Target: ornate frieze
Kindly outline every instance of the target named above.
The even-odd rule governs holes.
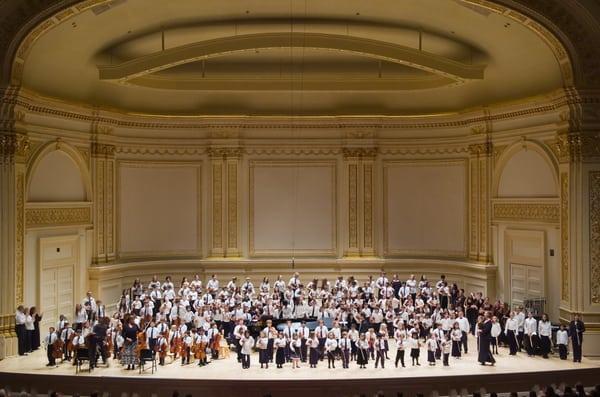
[[[106,144],[95,142],[93,142],[91,146],[92,155],[95,156],[114,157],[116,150],[116,146],[114,145]]]
[[[491,142],[486,142],[482,143],[472,144],[468,146],[468,150],[471,155],[484,156],[486,156],[492,154],[493,150],[493,146]]]
[[[61,207],[27,208],[25,211],[26,228],[55,226],[76,225],[86,225],[92,223],[92,212],[90,206],[86,206],[82,207]]]
[[[591,303],[596,304],[600,304],[600,171],[594,171],[589,173],[589,204],[590,218],[589,233],[590,265],[590,293]]]
[[[9,159],[15,157],[27,157],[30,152],[30,143],[28,137],[24,135],[20,134],[4,134],[0,136],[0,159]]]
[[[496,221],[526,221],[550,223],[558,224],[560,221],[560,208],[558,204],[546,203],[495,202],[497,203],[493,203],[493,219]]]
[[[342,151],[344,158],[371,158],[377,156],[378,149],[373,147],[354,147],[350,148],[343,148]]]
[[[557,135],[557,137],[554,148],[561,162],[570,162],[583,161],[600,158],[600,134],[595,131],[594,132],[584,133],[561,133]]]

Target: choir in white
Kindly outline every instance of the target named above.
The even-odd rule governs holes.
[[[376,368],[384,368],[389,359],[396,367],[409,365],[418,366],[421,349],[426,349],[428,365],[436,365],[440,360],[445,367],[468,352],[468,338],[477,337],[478,362],[494,364],[499,345],[508,346],[512,356],[524,349],[528,355],[540,355],[547,359],[556,346],[560,359],[566,359],[570,342],[573,360],[580,363],[585,326],[577,314],[568,326],[561,325],[554,338],[552,325],[545,313],[539,320],[519,307],[511,310],[507,304],[498,300],[493,302],[479,293],[466,294],[456,284],[450,285],[443,275],[432,286],[425,276],[400,280],[397,275],[390,279],[383,272],[361,283],[353,277],[340,277],[333,282],[314,279],[304,285],[297,272],[287,282],[280,276],[272,283],[265,277],[256,288],[248,277],[240,285],[235,277],[223,286],[215,274],[204,284],[197,274],[191,281],[184,278],[177,288],[169,276],[162,283],[155,275],[147,285],[136,280],[130,289],[123,291],[115,313],[109,317],[103,304],[89,293],[77,307],[70,322],[68,313],[61,315],[56,327],[51,327],[44,344],[47,348],[49,367],[84,354],[93,369],[100,358],[108,365],[109,357],[118,358],[125,369],[134,369],[142,360],[157,357],[161,366],[178,362],[185,366],[195,361],[200,367],[228,355],[231,346],[243,368],[249,368],[251,354],[258,349],[260,367],[267,368],[273,361],[278,369],[289,364],[294,369],[306,362],[313,369],[326,360],[328,368],[334,368],[339,361],[344,369],[353,363],[365,369],[371,360]],[[31,314],[20,306],[15,314],[20,355],[30,349],[32,334],[28,332]],[[396,351],[394,357],[390,357],[390,346]]]

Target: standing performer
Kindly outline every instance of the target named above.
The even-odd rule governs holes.
[[[301,350],[300,355],[302,363],[307,361],[307,347],[306,343],[309,337],[310,333],[309,329],[306,325],[306,321],[303,320],[299,329],[297,330],[301,341]]]
[[[287,341],[282,332],[280,331],[278,335],[274,340],[274,347],[276,350],[275,356],[275,360],[277,368],[281,368],[285,362],[285,352],[287,344]]]
[[[535,347],[536,345],[535,340],[538,327],[537,326],[537,320],[533,316],[533,315],[530,311],[528,315],[524,322],[524,340],[523,342],[528,355],[529,356],[533,356],[535,353]]]
[[[259,351],[259,362],[262,368],[268,369],[269,357],[268,347],[269,339],[264,331],[262,331],[257,341],[256,346]]]
[[[124,345],[123,350],[121,354],[121,358],[122,364],[127,366],[127,370],[134,370],[138,359],[136,351],[137,343],[137,335],[139,331],[139,328],[135,322],[134,316],[130,316],[125,323],[122,331],[122,335],[124,339]]]
[[[319,349],[321,357],[320,358],[322,362],[324,358],[325,344],[326,338],[327,340],[328,330],[326,326],[325,327],[323,320],[319,320],[318,324],[319,324],[315,329],[315,334],[319,341]]]
[[[34,328],[32,336],[31,349],[35,350],[39,349],[40,345],[40,330],[39,326],[42,319],[42,315],[38,314],[35,306],[30,308],[30,316],[32,317],[33,321]]]
[[[300,338],[298,335],[298,333],[294,333],[291,341],[289,344],[291,360],[292,360],[292,368],[300,368],[299,364],[300,360],[300,356],[301,342]]]
[[[161,334],[156,343],[155,348],[158,353],[159,361],[159,365],[164,366],[165,364],[165,360],[167,353],[169,349],[169,345],[166,336],[166,332],[162,334]]]
[[[478,360],[482,366],[489,362],[493,365],[495,364],[495,360],[492,355],[490,351],[490,344],[492,325],[491,316],[489,312],[486,312],[484,316],[484,321],[480,328],[479,333],[479,351]]]
[[[582,350],[583,334],[585,331],[585,327],[584,323],[581,319],[579,314],[575,314],[573,319],[569,325],[569,333],[571,337],[572,342],[573,356],[573,361],[581,363],[582,355]]]
[[[350,360],[356,360],[357,358],[358,350],[357,343],[359,339],[359,333],[357,329],[356,328],[356,324],[352,324],[350,329],[348,333],[348,337],[350,338],[351,342],[351,355]]]
[[[239,341],[240,345],[240,349],[242,368],[245,369],[250,369],[250,356],[252,352],[252,349],[254,345],[254,338],[249,334],[248,330],[245,330]]]
[[[320,357],[319,350],[319,341],[314,332],[311,332],[310,336],[307,342],[307,343],[309,350],[309,360],[310,368],[316,368],[318,362]]]
[[[463,311],[461,310],[457,319],[456,320],[462,333],[461,344],[462,342],[462,349],[464,352],[464,354],[468,354],[468,339],[467,341],[468,334],[470,330],[470,325],[468,320],[464,315]]]
[[[386,345],[385,340],[382,335],[383,334],[379,334],[376,340],[375,345],[376,353],[375,368],[379,367],[378,366],[378,363],[381,362],[381,368],[384,369],[385,365]]]
[[[46,346],[48,362],[47,366],[56,366],[56,360],[55,353],[56,343],[59,339],[55,331],[55,327],[50,327],[49,330],[48,335],[46,338]],[[60,353],[61,348],[58,346],[58,350]]]
[[[369,343],[366,339],[366,338],[365,334],[361,334],[359,339],[357,343],[358,352],[357,355],[357,365],[358,363],[361,369],[365,369],[367,364],[368,364],[368,355]]]
[[[395,333],[396,347],[397,349],[395,361],[395,366],[397,369],[398,365],[399,360],[400,361],[403,368],[405,367],[405,360],[404,362],[405,355],[405,351],[406,343],[404,336],[405,334],[399,328]]]
[[[347,332],[344,331],[341,338],[339,342],[339,346],[341,353],[342,363],[343,369],[348,369],[349,367],[350,355],[352,347],[352,341],[349,337]]]
[[[518,348],[519,344],[517,336],[519,322],[514,312],[510,312],[510,318],[506,321],[505,328],[505,333],[509,343],[510,355],[516,355]]]
[[[419,360],[420,352],[420,343],[418,338],[418,334],[414,331],[409,337],[407,341],[408,348],[409,346],[411,350],[411,355],[412,363],[413,367],[415,365],[420,366]]]
[[[568,339],[569,339],[568,332],[563,324],[561,324],[559,329],[556,334],[556,342],[558,346],[559,350],[559,355],[561,360],[565,360],[567,359],[567,355]]]
[[[333,332],[329,332],[328,337],[326,340],[325,345],[325,349],[327,354],[328,362],[328,368],[335,368],[335,352],[338,346],[337,340],[335,339],[334,334]]]
[[[541,319],[538,324],[538,333],[540,337],[540,343],[541,351],[543,358],[548,359],[551,351],[551,342],[552,330],[551,323],[546,313],[544,313]]]
[[[496,316],[493,316],[492,319],[491,337],[490,339],[492,351],[493,354],[498,354],[498,338],[502,331],[501,326]]]
[[[17,335],[18,341],[18,354],[21,356],[26,355],[26,327],[25,329],[26,316],[24,307],[21,304],[17,309],[15,315],[15,330]]]
[[[430,333],[429,337],[426,342],[427,350],[428,362],[430,366],[435,366],[436,362],[436,352],[438,349],[438,342],[433,332],[431,333]]]
[[[450,335],[445,335],[443,341],[442,340],[443,361],[443,366],[449,366],[449,358],[451,350],[452,343],[450,339]]]
[[[463,332],[461,331],[459,322],[455,322],[452,330],[450,334],[452,349],[451,348],[452,357],[457,358],[461,358],[461,344],[463,336]]]

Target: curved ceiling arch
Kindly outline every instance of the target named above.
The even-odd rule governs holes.
[[[435,17],[449,14],[444,10],[455,7],[462,16],[465,11],[467,4],[485,12],[470,12],[474,15],[473,19],[480,29],[485,29],[489,26],[495,25],[502,20],[511,21],[513,26],[521,26],[517,30],[528,30],[548,45],[546,52],[550,47],[558,62],[558,66],[550,66],[555,68],[562,77],[562,82],[551,87],[548,79],[545,84],[545,88],[535,89],[537,83],[531,80],[519,82],[518,78],[526,70],[516,71],[520,63],[513,59],[508,63],[514,66],[512,71],[504,72],[506,76],[516,76],[513,94],[508,93],[509,89],[507,84],[497,81],[491,85],[493,80],[487,80],[488,71],[492,73],[492,64],[496,68],[493,72],[498,73],[498,59],[491,58],[482,83],[475,79],[466,79],[460,76],[453,75],[449,78],[446,72],[435,69],[436,77],[441,77],[452,80],[452,82],[462,82],[466,80],[474,80],[474,83],[466,84],[460,84],[460,88],[453,88],[459,84],[452,84],[449,80],[444,81],[432,79],[429,80],[431,90],[421,90],[421,92],[428,91],[427,93],[413,95],[404,97],[399,97],[395,94],[376,96],[374,92],[353,102],[348,96],[336,98],[317,97],[315,102],[309,95],[301,102],[310,106],[322,108],[324,112],[336,114],[363,114],[367,112],[373,112],[373,109],[382,109],[381,114],[414,114],[416,108],[420,106],[419,111],[427,113],[434,113],[457,110],[501,102],[511,101],[521,98],[530,97],[551,92],[555,89],[571,85],[573,80],[573,71],[567,51],[556,36],[552,34],[542,25],[523,14],[503,5],[499,6],[494,1],[482,0],[473,1],[469,0],[448,1],[443,3],[449,5],[435,15],[431,14],[440,2],[425,1],[412,4],[420,6],[423,4],[431,10],[422,14],[424,18],[434,17],[429,25],[425,26],[425,30],[430,30],[433,25],[441,23]],[[217,96],[202,98],[191,97],[188,92],[179,97],[170,97],[168,101],[162,101],[161,108],[157,107],[160,103],[150,104],[152,90],[161,84],[156,83],[161,79],[154,76],[146,76],[147,81],[136,81],[140,86],[135,94],[140,100],[136,104],[129,106],[134,91],[123,91],[134,84],[136,79],[126,77],[124,81],[130,80],[130,85],[115,85],[98,79],[97,62],[94,66],[96,81],[104,84],[121,88],[109,92],[109,88],[102,86],[93,87],[89,85],[74,84],[72,88],[77,95],[72,98],[62,95],[60,90],[65,90],[66,85],[62,84],[63,89],[56,82],[56,87],[59,87],[56,93],[42,89],[38,90],[37,83],[39,79],[34,83],[28,80],[30,76],[41,75],[37,72],[27,71],[25,61],[41,40],[47,43],[49,39],[43,39],[47,34],[62,26],[77,22],[83,27],[87,17],[97,13],[99,7],[108,7],[109,12],[97,15],[98,19],[110,14],[117,18],[121,14],[118,10],[140,2],[136,0],[126,0],[112,10],[112,1],[95,0],[75,3],[70,7],[61,11],[34,28],[26,39],[22,41],[13,65],[13,82],[18,85],[25,82],[24,86],[45,95],[79,103],[87,103],[95,106],[111,108],[118,108],[128,111],[143,113],[154,113],[162,111],[163,102],[167,104],[163,111],[184,114],[211,106],[220,109],[227,103],[240,103],[240,109],[235,113],[246,114],[275,114],[279,112],[253,99],[233,98],[233,101]],[[344,110],[337,111],[320,105],[318,101],[322,99],[343,106]],[[480,43],[478,35],[472,28],[468,35],[463,32],[456,36],[467,40],[472,39]],[[337,10],[335,5],[331,6],[327,2],[329,9],[328,13],[319,13],[313,14],[329,18],[336,17]],[[394,21],[400,14],[381,11],[379,17]],[[250,109],[246,109],[242,107],[245,103],[258,104],[264,112],[257,113]],[[388,61],[392,60],[398,64],[408,64],[397,61],[402,57],[396,56],[392,58],[381,57],[369,53],[371,59],[384,59]],[[542,71],[546,74],[547,69],[532,65],[523,67],[531,70]],[[486,93],[491,93],[489,102],[484,103],[479,98]],[[283,98],[274,96],[270,104],[282,103]],[[385,84],[382,80],[380,89],[376,87],[375,91],[385,92]],[[420,69],[432,74],[432,70],[426,65]],[[156,22],[150,22],[145,26],[157,28]],[[397,4],[390,0],[389,6],[397,9]],[[527,50],[517,49],[516,53],[527,54]],[[312,110],[307,108],[305,114],[317,114]],[[469,24],[460,19],[460,26],[469,26]],[[189,108],[175,108],[183,104],[189,104]],[[314,7],[321,8],[323,3],[315,2]],[[73,70],[64,70],[65,74],[73,75]],[[339,2],[338,9],[343,4],[345,10],[347,2]],[[480,46],[474,45],[483,49],[487,53],[488,48],[484,45]],[[108,42],[117,42],[116,37],[113,36]],[[220,9],[221,5],[211,3],[213,7]],[[450,31],[447,26],[441,26],[440,29]],[[533,73],[534,79],[538,78],[539,73]],[[135,8],[128,12],[132,15],[136,11]],[[209,91],[211,87],[198,89]],[[361,15],[367,20],[366,12]],[[521,44],[520,40],[516,40],[517,46]],[[97,95],[97,98],[92,98],[88,95]],[[444,20],[450,21],[454,18],[445,18]],[[53,84],[50,80],[43,84]],[[190,86],[189,93],[195,89]],[[167,90],[173,90],[173,87],[167,87]],[[531,55],[533,60],[538,55]],[[112,103],[107,101],[116,98]],[[138,31],[139,26],[132,29]],[[491,18],[486,23],[485,18]],[[340,47],[337,44],[331,47]],[[501,43],[502,38],[496,42]],[[36,62],[40,59],[38,54]],[[118,30],[122,31],[122,25]],[[48,73],[55,73],[50,70]],[[391,87],[387,92],[392,91]],[[197,15],[205,15],[201,13]]]
[[[320,33],[281,32],[277,33],[264,33],[224,37],[167,49],[134,59],[115,65],[102,65],[98,66],[100,80],[114,80],[120,82],[125,82],[180,65],[236,52],[260,49],[285,48],[306,48],[338,51],[399,64],[422,70],[458,82],[474,79],[483,79],[485,66],[468,64],[416,49],[391,43],[359,37]]]

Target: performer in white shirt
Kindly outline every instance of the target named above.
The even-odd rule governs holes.
[[[502,331],[501,326],[497,317],[493,315],[492,319],[491,338],[491,349],[493,354],[498,354],[498,338]]]
[[[471,327],[468,320],[464,315],[462,309],[459,313],[458,317],[456,320],[462,333],[461,343],[462,345],[462,350],[464,351],[464,355],[468,353],[468,335]]]
[[[537,333],[537,320],[534,318],[532,313],[530,312],[524,322],[524,343],[528,356],[534,356],[535,352]]]
[[[519,322],[514,311],[510,313],[510,317],[506,320],[505,327],[505,334],[509,343],[510,355],[516,355],[518,348],[518,341],[517,337]]]
[[[351,348],[352,350],[352,342],[348,334],[348,332],[344,331],[342,337],[339,341],[339,348],[341,353],[342,363],[342,367],[347,370],[349,367]]]
[[[246,329],[240,339],[240,343],[241,349],[240,348],[242,368],[245,369],[250,369],[250,356],[255,343],[253,338]]]
[[[321,357],[320,359],[322,362],[324,358],[325,346],[325,342],[327,338],[328,333],[328,329],[324,324],[323,320],[319,320],[318,325],[315,329],[315,334],[319,341],[319,349]]]
[[[58,340],[58,336],[56,332],[54,327],[50,327],[48,334],[45,341],[47,353],[48,364],[45,366],[56,366],[55,348],[58,350],[57,355],[59,352],[62,356],[62,353],[59,346],[55,346],[55,344]]]
[[[538,324],[538,333],[540,337],[540,345],[541,351],[543,358],[548,359],[551,351],[551,344],[552,328],[551,323],[546,313],[544,313],[541,319]]]
[[[274,340],[275,356],[275,361],[278,368],[282,368],[284,363],[286,362],[286,357],[285,359],[288,340],[284,336],[283,332],[280,331],[277,336]]]
[[[337,340],[333,332],[329,332],[328,336],[325,343],[325,349],[327,354],[328,362],[328,368],[335,368],[335,352],[338,346]]]
[[[561,360],[566,360],[567,358],[567,352],[569,337],[568,332],[565,327],[564,324],[561,324],[559,329],[556,334],[556,342],[558,346],[559,350],[559,355]]]

